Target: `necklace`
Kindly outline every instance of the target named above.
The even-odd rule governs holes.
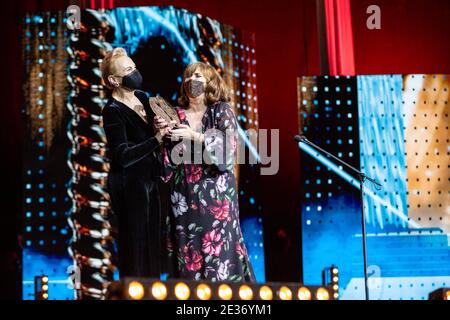
[[[146,113],[143,105],[135,105],[133,109],[145,122],[147,122],[146,117]]]

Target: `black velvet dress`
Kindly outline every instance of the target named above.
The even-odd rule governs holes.
[[[160,206],[157,183],[160,167],[155,155],[159,148],[160,143],[154,136],[152,125],[154,115],[149,105],[147,95],[141,91],[136,91],[135,94],[143,104],[147,115],[148,124],[133,110],[112,97],[102,110],[103,124],[106,135],[110,162],[110,169],[108,179],[108,191],[110,195],[112,208],[118,225],[118,248],[120,277],[129,276],[154,277],[159,278],[161,270],[161,227]]]

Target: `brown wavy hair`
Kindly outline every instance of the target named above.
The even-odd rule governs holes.
[[[180,90],[180,96],[178,99],[178,105],[186,109],[189,105],[189,99],[184,90],[184,85],[185,79],[191,77],[194,72],[198,69],[203,75],[206,79],[205,98],[205,105],[211,105],[218,101],[229,102],[231,99],[229,94],[229,90],[223,79],[217,71],[217,70],[210,65],[202,62],[195,62],[188,65],[184,71],[183,78]]]

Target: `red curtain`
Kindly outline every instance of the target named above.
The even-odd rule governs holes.
[[[96,9],[100,8],[105,9],[110,9],[114,8],[114,0],[90,0],[90,3],[89,8]]]
[[[327,43],[328,55],[329,71],[330,75],[354,75],[355,73],[354,52],[350,0],[325,0],[325,13],[326,25]]]

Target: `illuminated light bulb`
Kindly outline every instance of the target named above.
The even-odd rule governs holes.
[[[337,268],[333,268],[332,271],[332,273],[336,275],[337,273],[338,275],[338,269]]]
[[[251,288],[247,285],[242,285],[239,290],[239,297],[243,300],[251,300],[253,297],[253,292]]]
[[[273,298],[273,293],[270,287],[269,287],[265,285],[260,288],[259,293],[262,300],[272,300]]]
[[[298,299],[301,300],[311,300],[311,294],[310,290],[305,287],[303,287],[298,290]]]
[[[333,290],[336,291],[338,290],[338,285],[336,284],[334,285],[333,286]]]
[[[49,294],[45,293],[41,296],[45,299],[48,299],[48,295]]]
[[[175,296],[180,300],[187,300],[190,296],[190,290],[188,286],[185,283],[181,282],[175,286]]]
[[[221,284],[218,289],[218,296],[223,300],[229,300],[231,299],[233,294],[230,286],[226,284]]]
[[[197,287],[197,297],[202,300],[207,300],[211,299],[212,294],[209,286],[205,284],[199,284]]]
[[[281,300],[292,300],[292,292],[288,287],[284,286],[282,286],[279,290],[279,296]]]
[[[339,295],[337,292],[335,293],[334,293],[333,297],[334,295],[334,299],[338,299]]]
[[[316,293],[316,298],[319,300],[329,300],[329,294],[327,290],[323,288],[319,288]]]
[[[48,285],[43,285],[42,288],[43,291],[47,291],[48,289]]]
[[[447,290],[446,293],[446,300],[450,300],[450,290]]]
[[[48,282],[48,278],[49,277],[46,276],[42,277],[42,281],[43,283],[47,283]]]
[[[131,298],[135,300],[139,300],[143,298],[144,294],[144,288],[142,284],[140,282],[136,281],[133,281],[129,284],[128,289],[128,293]]]
[[[334,282],[338,282],[338,277],[336,276],[334,276],[332,280]]]
[[[163,300],[167,298],[167,288],[163,283],[159,282],[155,282],[152,286],[151,291],[153,297],[158,300]]]

